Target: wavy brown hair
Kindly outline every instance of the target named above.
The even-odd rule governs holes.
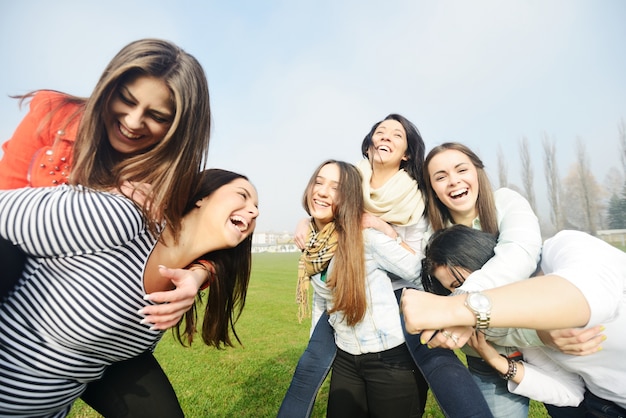
[[[348,325],[352,326],[361,321],[366,312],[367,304],[365,288],[365,260],[363,235],[361,222],[364,211],[364,203],[361,174],[354,165],[342,161],[332,160],[327,160],[317,168],[309,181],[303,196],[303,206],[310,216],[309,203],[312,198],[313,187],[321,169],[326,165],[335,164],[339,167],[340,176],[334,200],[334,221],[337,234],[337,248],[333,258],[334,265],[327,279],[327,285],[333,289],[333,308],[327,312],[342,312]]]
[[[194,192],[193,186],[198,183],[198,175],[205,162],[209,147],[211,118],[208,85],[203,69],[196,59],[171,42],[158,39],[143,39],[131,43],[120,50],[107,66],[90,97],[86,100],[83,114],[75,144],[72,170],[70,179],[72,183],[100,189],[118,187],[125,181],[147,183],[151,186],[142,209],[153,233],[164,219],[172,229],[177,239],[187,198]],[[120,155],[111,147],[107,134],[105,124],[111,101],[121,86],[140,76],[151,76],[162,80],[170,90],[175,111],[171,126],[162,141],[134,155]]]

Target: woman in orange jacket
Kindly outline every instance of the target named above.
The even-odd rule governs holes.
[[[149,227],[155,234],[164,221],[175,231],[179,230],[181,216],[185,208],[178,204],[193,194],[209,147],[210,111],[208,84],[202,67],[194,57],[170,42],[156,39],[144,39],[127,44],[109,63],[89,98],[81,98],[57,92],[41,90],[21,97],[22,101],[30,99],[30,111],[19,125],[12,138],[3,144],[3,155],[0,161],[0,189],[52,186],[66,183],[79,184],[98,190],[130,189],[134,199],[149,215]],[[140,356],[108,367],[101,380],[89,384],[81,398],[106,417],[146,416],[183,417],[173,388],[150,351]],[[145,296],[157,304],[144,308],[145,321],[153,324],[157,330],[172,327],[192,305],[198,290],[209,276],[202,262],[187,269],[166,269],[167,278],[172,281],[171,291],[150,294]],[[8,269],[21,274],[23,256],[5,241],[1,245],[2,262],[10,265]],[[4,297],[20,278],[3,275],[0,297]]]

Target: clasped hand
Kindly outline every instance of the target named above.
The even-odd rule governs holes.
[[[174,326],[179,322],[182,317],[191,307],[194,303],[200,285],[206,277],[206,271],[199,270],[172,269],[161,266],[159,270],[162,276],[168,278],[175,286],[175,290],[156,292],[147,295],[143,298],[158,304],[146,306],[138,312],[146,317],[140,322],[145,323],[152,324],[151,329],[160,330],[165,330]]]

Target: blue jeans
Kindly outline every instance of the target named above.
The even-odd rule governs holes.
[[[445,416],[451,418],[488,418],[492,416],[489,406],[469,371],[452,350],[441,348],[429,348],[420,341],[421,334],[409,334],[406,330],[403,316],[401,314],[401,321],[407,346],[415,363],[421,371],[441,409]],[[402,290],[396,290],[396,300],[400,300]]]
[[[444,414],[451,418],[487,418],[492,417],[489,407],[470,373],[453,351],[440,348],[431,349],[420,343],[420,335],[409,334],[405,331],[406,344],[413,359],[428,383]],[[306,350],[300,358],[290,385],[279,410],[277,418],[309,418],[318,391],[329,371],[337,351],[332,328],[328,322],[328,315],[324,314],[318,322]],[[400,290],[395,292],[398,300],[401,294]],[[401,316],[402,324],[404,329],[404,321]]]
[[[508,392],[507,381],[501,378],[497,372],[488,364],[480,358],[471,356],[467,356],[468,367],[475,381],[482,393],[495,418],[528,418],[529,399],[525,397]]]
[[[337,349],[334,338],[334,331],[328,321],[328,315],[325,311],[317,323],[306,349],[299,360],[290,384],[278,412],[277,418],[308,418],[311,413],[317,394],[331,368],[336,355]]]

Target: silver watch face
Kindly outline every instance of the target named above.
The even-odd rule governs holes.
[[[469,306],[476,311],[481,312],[487,312],[491,310],[491,302],[489,298],[485,295],[481,293],[469,293],[467,300]]]

